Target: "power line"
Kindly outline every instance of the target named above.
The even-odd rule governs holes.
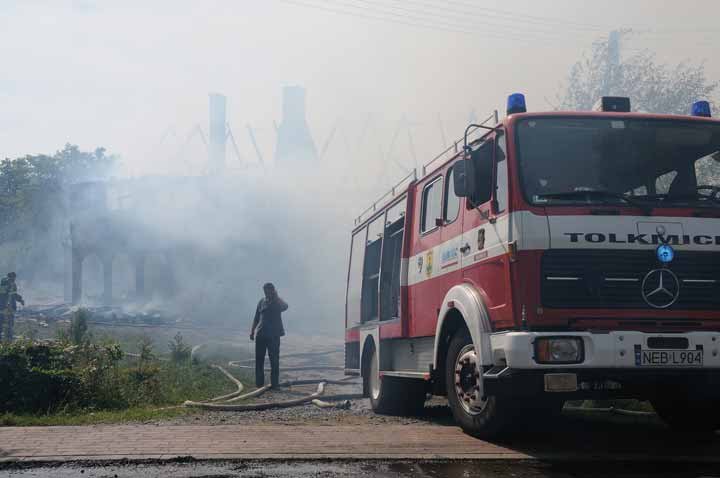
[[[560,26],[567,29],[571,29],[583,32],[594,31],[605,31],[610,27],[606,27],[591,25],[579,24],[570,21],[545,17],[535,17],[517,13],[507,13],[500,11],[496,11],[474,4],[470,7],[467,7],[463,4],[448,7],[440,5],[431,1],[416,0],[411,4],[422,5],[433,10],[450,13],[456,15],[465,16],[469,15],[498,20],[505,22],[504,26],[509,27],[516,27],[521,23],[556,28]],[[390,0],[396,3],[401,3],[407,5],[408,3],[402,0]],[[452,4],[453,2],[444,2]],[[557,30],[551,30],[553,33]]]
[[[632,27],[632,25],[605,25],[573,21],[556,17],[531,15],[522,13],[480,6],[476,2],[464,0],[444,0],[444,3],[457,6],[464,6],[475,11],[507,18],[516,21],[534,21],[540,24],[554,24],[566,27],[572,26],[601,32],[626,27]],[[697,33],[719,33],[720,29],[715,28],[699,29],[679,29],[675,27],[665,27],[657,25],[640,25],[636,24],[635,26],[641,28],[660,34]],[[413,0],[413,3],[418,3],[428,5],[434,5],[438,8],[442,8],[431,1],[425,0]]]
[[[278,0],[282,3],[291,4],[297,6],[314,9],[337,14],[403,25],[418,28],[455,33],[516,41],[533,44],[538,44],[538,38],[528,38],[516,33],[498,34],[494,32],[489,33],[476,30],[469,30],[457,27],[448,27],[436,24],[427,23],[426,21],[408,21],[403,19],[404,17],[400,15],[367,14],[368,10],[364,10],[360,7],[354,7],[362,11],[350,11],[340,8],[334,8],[316,4],[301,0]],[[551,39],[542,39],[546,41]]]
[[[449,22],[442,22],[447,26],[464,28],[479,25],[484,25],[495,28],[495,32],[504,34],[513,33],[520,33],[526,36],[531,37],[544,39],[549,38],[543,35],[550,35],[557,39],[559,39],[563,32],[558,32],[556,28],[552,30],[532,30],[524,28],[521,32],[517,30],[517,24],[511,25],[491,21],[484,15],[477,12],[471,12],[467,14],[451,10],[443,9],[439,12],[430,10],[426,8],[407,8],[407,3],[401,2],[403,6],[382,4],[368,0],[350,0],[370,6],[376,13],[395,15],[423,21],[436,21],[440,17],[451,21]],[[348,6],[355,8],[363,8],[356,5],[347,3],[347,0],[336,0],[336,2],[344,3]],[[384,10],[383,7],[393,9],[402,13]],[[511,27],[516,27],[512,32],[507,29]],[[470,18],[469,17],[478,17],[480,20]],[[508,20],[501,19],[503,22]],[[439,8],[435,5],[435,9]]]
[[[604,30],[611,27],[601,25],[570,21],[566,20],[562,20],[556,17],[552,17],[531,15],[505,10],[485,7],[481,7],[475,2],[471,2],[460,0],[445,0],[445,3],[460,5],[478,8],[482,11],[517,19],[524,18],[539,21],[563,24],[586,28],[592,28]]]
[[[413,21],[430,22],[434,24],[450,28],[471,29],[478,24],[483,24],[492,27],[496,27],[499,25],[491,23],[474,21],[457,23],[457,19],[446,15],[439,15],[401,7],[391,6],[390,7],[405,13],[398,13],[398,11],[387,10],[378,4],[368,0],[334,0],[334,3],[339,3],[348,7],[381,15],[386,15],[403,19],[408,19]],[[499,30],[485,30],[494,34],[507,35],[508,31],[502,28]],[[525,34],[526,32],[522,32],[522,36],[536,39],[540,37]],[[442,20],[438,21],[438,18],[451,18],[451,21]],[[356,5],[354,2],[358,2],[366,5],[365,7]],[[544,40],[545,38],[539,38]]]

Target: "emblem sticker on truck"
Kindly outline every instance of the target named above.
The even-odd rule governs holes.
[[[433,249],[429,250],[427,254],[425,264],[426,262],[425,269],[426,275],[428,278],[432,276],[433,270]]]

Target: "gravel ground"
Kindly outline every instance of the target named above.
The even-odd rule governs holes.
[[[368,398],[350,399],[350,409],[323,409],[311,404],[306,404],[288,408],[282,408],[259,411],[236,412],[232,411],[198,410],[189,415],[184,415],[157,422],[159,424],[245,424],[324,425],[381,424],[439,424],[452,422],[452,417],[444,399],[434,398],[427,402],[425,412],[422,416],[412,417],[401,417],[380,415],[373,412]],[[317,390],[317,385],[304,385],[268,391],[261,396],[243,403],[263,403],[290,400],[311,394]],[[359,383],[351,383],[347,385],[326,385],[324,395],[349,394],[361,394],[361,387]],[[283,376],[280,380],[316,378],[305,375],[299,376]],[[336,380],[343,377],[336,374],[325,378]]]
[[[228,411],[198,410],[191,414],[155,422],[162,425],[197,424],[244,424],[325,425],[382,424],[420,424],[435,425],[452,423],[452,418],[445,399],[435,398],[427,401],[424,415],[413,417],[401,417],[380,415],[373,412],[367,398],[350,399],[350,409],[322,409],[312,404],[306,404],[289,408],[242,412]],[[285,356],[281,365],[281,372],[284,367],[305,367],[312,366],[341,368],[344,360],[342,350],[330,354],[303,356]],[[268,391],[259,397],[241,403],[264,403],[289,400],[312,394],[317,390],[317,385],[302,385]],[[281,381],[316,379],[336,380],[347,379],[341,370],[305,370],[281,373]],[[326,385],[324,396],[354,394],[362,394],[360,376],[348,380],[348,385]],[[238,369],[228,368],[231,373]]]

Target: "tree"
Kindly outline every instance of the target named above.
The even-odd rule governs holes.
[[[190,360],[192,353],[192,348],[185,342],[183,337],[179,331],[172,340],[168,342],[168,346],[172,363],[179,365],[187,364]]]
[[[688,114],[693,102],[702,99],[712,101],[720,82],[708,80],[703,63],[692,64],[689,60],[673,66],[658,63],[655,54],[648,50],[644,50],[626,58],[620,56],[622,40],[631,34],[630,29],[618,32],[614,32],[606,39],[596,41],[593,45],[590,54],[574,64],[570,71],[565,89],[559,96],[560,109],[575,110],[589,110],[601,96],[623,96],[630,97],[633,110],[653,113]]]
[[[24,277],[29,279],[36,270],[47,274],[48,269],[56,269],[61,266],[52,257],[62,257],[62,251],[58,251],[67,225],[68,210],[66,196],[67,187],[73,183],[104,178],[108,176],[117,161],[116,157],[107,154],[104,148],[98,148],[91,152],[83,152],[76,146],[68,144],[53,155],[33,155],[0,161],[0,244],[2,251],[0,258],[0,268],[21,269]]]
[[[88,310],[83,308],[80,308],[73,314],[69,332],[69,337],[74,345],[80,345],[84,343],[88,337],[88,318],[90,314]]]

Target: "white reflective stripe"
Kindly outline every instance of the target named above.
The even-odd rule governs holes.
[[[720,251],[720,219],[714,218],[646,216],[606,216],[579,215],[575,216],[548,216],[550,240],[550,249],[591,249],[640,250],[653,250],[659,245],[657,229],[664,230],[666,239],[670,235],[670,245],[678,251]],[[522,231],[523,234],[539,234],[539,231]]]
[[[400,282],[401,287],[403,286],[407,286],[408,284],[408,259],[406,258],[402,258],[401,261]]]
[[[652,243],[652,232],[661,225],[670,233],[677,231],[689,236],[691,244],[672,244],[677,251],[720,251],[720,219],[713,218],[642,216],[602,216],[586,215],[564,216],[544,216],[525,211],[518,211],[498,218],[495,224],[488,223],[458,235],[430,249],[425,250],[409,258],[407,265],[407,285],[411,285],[455,271],[461,268],[505,254],[510,241],[517,241],[517,250],[586,249],[654,250],[658,245]],[[485,229],[485,243],[483,250],[477,250],[476,237],[480,229]],[[638,282],[633,278],[605,278],[609,282]],[[464,256],[459,249],[467,244],[472,250]],[[708,236],[703,238],[704,244],[695,244],[695,236]],[[643,234],[647,244],[631,239]],[[428,255],[431,259],[428,267]],[[416,230],[410,233],[416,235]]]
[[[548,276],[547,275],[546,280],[553,281],[577,281],[582,280],[578,277],[560,277]]]

